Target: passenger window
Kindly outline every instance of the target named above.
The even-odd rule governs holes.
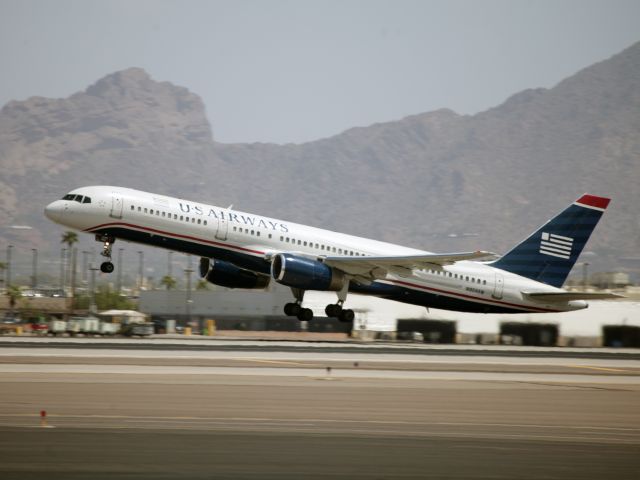
[[[307,241],[304,241],[303,244],[306,248],[307,245]]]
[[[154,210],[152,208],[149,213],[152,215],[154,214]]]
[[[136,209],[135,208],[132,204],[131,206],[131,209],[132,211]]]
[[[138,205],[137,209],[140,213],[141,210],[141,207],[139,206]]]
[[[148,209],[146,208],[144,208],[144,213],[147,214],[148,213]]]
[[[162,213],[162,217],[165,218],[166,216],[166,212],[163,211]]]
[[[270,232],[268,235],[269,240],[270,239],[272,238],[272,234]]]
[[[260,237],[258,236],[260,236],[260,231],[256,231],[256,236]]]
[[[280,240],[281,242],[284,241],[284,237],[282,236],[280,236]]]
[[[156,216],[160,216],[160,211],[156,210]]]
[[[180,221],[183,221],[184,219],[185,218],[181,215],[180,217]]]
[[[301,240],[297,240],[297,244],[300,245],[301,245]]]
[[[204,224],[206,227],[207,223],[207,220],[204,220]]]

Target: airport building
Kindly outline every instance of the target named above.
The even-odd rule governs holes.
[[[466,313],[429,309],[368,296],[350,295],[347,302],[356,315],[352,326],[326,317],[323,311],[326,305],[335,301],[335,293],[308,291],[305,296],[304,306],[314,311],[314,321],[302,323],[295,318],[285,316],[282,311],[284,305],[294,299],[288,288],[277,285],[265,290],[231,290],[219,288],[213,291],[198,291],[188,294],[184,291],[170,290],[142,291],[139,300],[139,310],[157,320],[177,320],[178,324],[192,323],[197,329],[207,319],[215,320],[217,329],[224,330],[344,332],[364,340],[384,339],[419,340],[434,343],[472,343],[491,344],[504,343],[547,346],[559,345],[574,346],[640,346],[640,301],[627,300],[611,301],[591,301],[588,309],[570,312],[542,314],[488,314]]]

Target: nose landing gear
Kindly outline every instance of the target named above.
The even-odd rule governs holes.
[[[96,241],[103,242],[103,249],[101,255],[107,259],[107,261],[103,262],[100,267],[101,272],[106,273],[112,273],[114,270],[114,266],[111,260],[112,250],[112,246],[115,241],[115,237],[105,234],[100,234],[96,235]]]

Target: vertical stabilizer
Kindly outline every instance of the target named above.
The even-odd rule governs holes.
[[[608,198],[585,194],[562,212],[542,226],[534,233],[498,260],[490,264],[494,267],[560,288],[566,279],[610,201]]]

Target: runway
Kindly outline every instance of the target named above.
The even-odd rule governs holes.
[[[384,354],[359,351],[334,353],[314,344],[313,351],[233,351],[233,341],[225,350],[153,350],[84,348],[81,344],[58,348],[11,345],[0,348],[0,478],[44,478],[239,478],[243,479],[310,478],[502,478],[506,479],[573,478],[636,478],[640,469],[640,361],[631,359],[483,356]],[[41,424],[40,410],[47,410],[46,425]]]

